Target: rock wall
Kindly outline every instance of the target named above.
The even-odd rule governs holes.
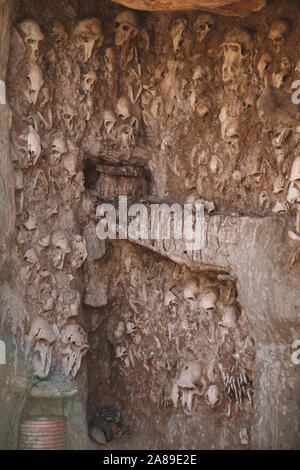
[[[11,113],[6,100],[6,78],[7,64],[9,55],[10,37],[10,33],[14,1],[1,1],[0,6],[0,202],[0,216],[3,223],[0,236],[0,273],[9,255],[11,242],[14,231],[15,216],[14,199],[14,184],[13,169],[11,164],[9,142],[9,136],[11,125]]]
[[[89,417],[102,405],[120,406],[126,423],[123,436],[117,435],[110,446],[173,448],[299,448],[299,371],[291,359],[293,341],[299,339],[299,188],[299,105],[292,103],[293,82],[299,78],[299,3],[277,1],[247,18],[226,18],[201,12],[165,14],[132,12],[105,1],[18,1],[11,39],[8,78],[8,101],[12,110],[11,157],[15,176],[16,240],[10,254],[11,276],[5,276],[1,285],[1,329],[19,339],[32,363],[33,375],[44,380],[52,373],[63,373],[75,381]],[[96,206],[103,201],[115,202],[119,194],[127,195],[134,202],[203,202],[206,210],[206,244],[200,252],[189,253],[175,240],[148,243],[141,240],[102,242],[96,237]]]

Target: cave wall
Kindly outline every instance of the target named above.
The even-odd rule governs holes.
[[[0,6],[0,79],[1,83],[0,102],[0,134],[1,138],[0,145],[0,201],[0,213],[3,224],[0,237],[0,271],[1,271],[9,255],[12,237],[14,232],[15,215],[14,198],[14,183],[13,170],[10,157],[9,136],[11,125],[11,113],[6,98],[6,76],[9,53],[11,24],[13,12],[14,2],[1,1]]]
[[[10,270],[2,271],[1,294],[1,330],[12,335],[32,358],[36,375],[44,380],[53,372],[68,375],[76,384],[83,404],[90,417],[99,405],[108,404],[121,407],[127,427],[119,445],[192,448],[299,448],[299,370],[291,361],[291,343],[299,337],[299,285],[297,199],[290,191],[296,187],[290,176],[298,154],[299,110],[291,101],[292,84],[299,76],[299,7],[296,1],[276,1],[261,11],[242,19],[197,12],[171,13],[131,13],[107,1],[40,2],[25,0],[17,2],[11,38],[7,85],[8,103],[12,111],[10,160],[7,136],[3,153],[4,169],[11,176],[10,163],[14,167],[16,216],[15,241],[9,253]],[[157,244],[140,241],[104,243],[96,239],[96,206],[103,200],[115,203],[118,194],[128,194],[133,201],[162,202],[204,202],[206,211],[206,243],[201,252],[187,253],[176,240]],[[5,242],[12,236],[14,223],[13,186],[7,176],[5,214],[8,219]],[[186,369],[196,377],[197,384],[187,385]],[[46,343],[46,355],[40,352]]]

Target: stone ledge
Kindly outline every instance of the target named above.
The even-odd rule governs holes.
[[[19,394],[25,394],[28,390],[28,396],[35,398],[68,398],[72,397],[77,394],[78,391],[69,380],[63,377],[51,377],[46,380],[35,383],[29,391],[28,388],[28,381],[25,377],[15,376],[10,382],[10,386],[13,390],[15,392]]]
[[[164,11],[197,10],[199,9],[226,16],[232,16],[243,17],[260,10],[266,5],[266,0],[183,0],[111,0],[114,2],[134,9],[150,11]]]

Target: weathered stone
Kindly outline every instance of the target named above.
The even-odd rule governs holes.
[[[14,219],[15,215],[14,196],[14,179],[10,153],[9,137],[11,126],[11,112],[6,102],[6,74],[9,52],[11,25],[14,7],[14,0],[7,1],[1,0],[0,7],[0,76],[1,88],[0,111],[0,133],[1,137],[0,142],[0,217],[3,224],[0,235],[0,272],[10,253],[11,242],[14,231]]]
[[[183,0],[125,0],[111,0],[115,2],[134,9],[152,11],[170,11],[195,10],[199,9],[208,11],[219,14],[231,16],[245,16],[253,12],[258,11],[266,5],[266,0]]]

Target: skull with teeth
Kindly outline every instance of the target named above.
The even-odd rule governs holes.
[[[271,27],[268,37],[273,43],[274,47],[277,52],[279,51],[288,34],[290,30],[290,25],[288,21],[283,19],[274,22]]]
[[[246,57],[245,52],[253,47],[252,40],[250,33],[246,30],[241,28],[235,28],[226,35],[225,40],[221,46],[223,50],[224,60],[222,70],[222,78],[225,84],[226,83],[233,81],[238,75],[240,67],[242,62]]]
[[[114,36],[115,45],[119,47],[130,42],[132,40],[138,35],[139,29],[138,19],[136,14],[132,11],[126,10],[117,14],[114,25],[115,37]]]
[[[83,59],[85,63],[91,58],[94,48],[98,47],[99,49],[103,44],[104,40],[104,36],[101,23],[99,19],[95,18],[88,18],[80,21],[75,29],[76,47],[81,51],[83,51]]]
[[[174,383],[173,385],[171,398],[173,402],[175,408],[177,408],[178,404],[179,395],[180,391],[182,395],[182,403],[183,409],[187,411],[188,414],[191,414],[192,410],[192,404],[194,395],[202,396],[205,386],[205,382],[203,378],[203,371],[201,366],[198,362],[194,361],[190,361],[185,364],[182,368],[178,379]],[[199,391],[199,387],[201,384],[203,388],[202,392]]]
[[[97,79],[97,75],[95,71],[89,71],[88,73],[84,75],[82,87],[85,94],[89,94],[93,92],[95,83]]]
[[[39,43],[44,39],[44,35],[43,35],[37,22],[33,20],[29,19],[22,21],[19,25],[20,29],[24,36],[24,42],[29,54],[30,61],[36,62],[38,58]]]
[[[61,332],[61,353],[63,357],[63,369],[65,374],[73,377],[74,378],[77,374],[81,365],[82,359],[88,350],[89,346],[86,333],[80,325],[76,323],[71,323],[64,326]]]
[[[52,263],[55,268],[60,270],[63,269],[65,258],[65,257],[69,252],[70,254],[70,246],[69,241],[67,237],[63,231],[59,230],[58,230],[53,233],[52,237],[52,241],[51,241],[53,249],[52,258]]]
[[[32,348],[33,356],[33,365],[34,375],[39,378],[44,379],[48,376],[51,367],[52,351],[53,345],[56,339],[55,335],[52,328],[45,318],[37,317],[32,321],[29,333],[26,339],[28,349]]]
[[[25,94],[27,101],[31,104],[35,105],[37,101],[40,91],[43,86],[44,82],[42,72],[39,66],[35,63],[29,61],[28,66],[27,81],[27,85],[25,89]]]
[[[209,33],[212,29],[213,27],[215,22],[213,16],[209,14],[203,14],[199,15],[195,23],[194,24],[194,28],[197,34],[197,38],[200,43],[204,41]]]

